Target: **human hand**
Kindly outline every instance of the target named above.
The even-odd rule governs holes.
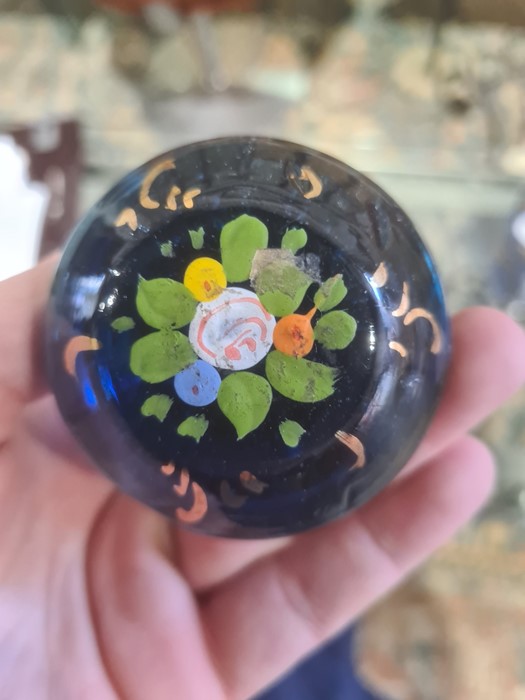
[[[477,510],[490,492],[493,479],[493,460],[484,445],[465,434],[525,381],[525,334],[498,311],[477,308],[460,313],[453,321],[453,357],[442,402],[423,442],[399,478],[371,502],[340,521],[292,538],[253,542],[212,539],[187,532],[116,491],[107,480],[92,469],[69,436],[43,378],[38,344],[39,324],[54,264],[51,259],[28,273],[0,284],[0,689],[0,700],[165,700],[239,700],[259,691],[355,618],[421,562]]]

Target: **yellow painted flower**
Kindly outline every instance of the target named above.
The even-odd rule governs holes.
[[[227,283],[226,276],[222,265],[217,261],[208,257],[200,257],[191,262],[185,271],[184,280],[184,284],[197,300],[202,301],[209,301],[219,296],[225,290]]]

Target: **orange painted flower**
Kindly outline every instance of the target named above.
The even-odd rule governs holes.
[[[303,357],[311,352],[314,342],[314,332],[311,324],[311,320],[316,312],[315,306],[307,315],[293,314],[286,316],[279,320],[274,330],[273,339],[274,344],[277,350],[287,355],[298,357]]]

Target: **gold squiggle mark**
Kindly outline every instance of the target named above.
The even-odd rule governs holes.
[[[401,300],[399,306],[392,312],[392,316],[397,317],[401,317],[405,315],[408,311],[410,307],[410,292],[408,283],[404,281]]]
[[[182,194],[182,200],[184,208],[192,209],[194,205],[194,199],[201,194],[201,190],[198,188],[190,188],[183,193],[181,189],[176,185],[171,188],[171,189],[167,197],[165,208],[172,211],[176,211],[178,207],[176,198]]]
[[[433,333],[433,339],[430,350],[433,354],[439,353],[442,347],[442,337],[441,330],[433,314],[425,309],[417,307],[408,312],[403,321],[405,326],[407,326],[411,324],[419,318],[425,318],[431,325]]]
[[[322,183],[320,179],[310,166],[301,166],[299,178],[293,174],[289,177],[293,181],[298,179],[310,183],[311,189],[305,193],[298,185],[298,189],[305,199],[313,199],[319,196],[323,189]]]
[[[114,227],[119,228],[124,226],[128,226],[130,230],[134,232],[137,230],[138,226],[137,214],[135,210],[131,208],[127,208],[122,210],[114,222]]]
[[[160,203],[150,197],[150,191],[153,184],[157,177],[164,172],[175,168],[175,162],[171,159],[166,159],[158,163],[149,170],[144,179],[139,194],[139,201],[142,207],[146,209],[156,209],[160,207]]]
[[[161,466],[161,471],[165,476],[169,476],[173,475],[175,471],[175,467],[172,463],[168,463]]]
[[[373,285],[377,288],[382,288],[386,283],[388,279],[388,270],[385,263],[381,262],[374,273],[370,280]]]
[[[401,357],[405,358],[408,356],[408,352],[404,345],[396,341],[392,341],[388,343],[390,349],[399,353]]]
[[[357,459],[353,467],[358,468],[362,468],[366,462],[364,445],[357,437],[342,431],[337,431],[335,434],[336,439],[352,451],[356,455]]]
[[[261,481],[250,472],[245,470],[240,473],[240,479],[241,483],[245,489],[249,491],[258,495],[262,494],[269,485]]]
[[[221,499],[224,504],[232,508],[239,508],[243,506],[246,501],[248,497],[244,495],[240,495],[235,493],[227,481],[222,481],[220,487],[220,493]]]
[[[76,378],[76,363],[77,357],[80,352],[91,351],[97,350],[101,348],[101,343],[96,338],[80,335],[69,340],[64,349],[63,354],[63,365],[66,372]]]
[[[180,479],[179,484],[174,484],[173,487],[174,492],[178,495],[183,496],[187,493],[190,480],[188,472],[186,469],[182,469],[180,475]]]
[[[205,515],[208,509],[208,504],[206,495],[201,487],[194,481],[191,486],[193,493],[193,503],[190,509],[186,509],[179,507],[176,509],[175,514],[180,521],[187,524],[195,523],[201,520]]]
[[[198,188],[189,188],[183,195],[183,203],[186,208],[192,209],[194,205],[194,199],[201,194],[201,190]]]
[[[181,191],[179,187],[175,185],[171,189],[166,200],[166,209],[173,211],[177,211],[177,204],[176,197],[180,195]]]

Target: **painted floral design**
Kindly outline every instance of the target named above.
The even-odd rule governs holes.
[[[343,350],[353,341],[356,330],[356,320],[346,312],[335,308],[346,298],[347,290],[341,274],[320,282],[312,256],[297,253],[307,247],[307,233],[302,229],[288,229],[282,237],[280,248],[268,248],[268,230],[264,223],[255,217],[244,214],[225,224],[220,235],[220,261],[197,253],[204,245],[205,229],[187,232],[196,256],[187,267],[181,281],[168,278],[139,279],[136,300],[137,313],[152,330],[131,346],[130,370],[145,382],[153,385],[173,380],[173,394],[153,394],[142,404],[142,414],[164,421],[176,398],[190,406],[202,408],[215,403],[235,428],[239,440],[265,422],[275,391],[292,402],[311,403],[322,401],[334,394],[337,368],[307,358],[317,342],[329,350]],[[178,428],[178,433],[200,441],[209,424],[204,412],[186,419]],[[278,428],[285,445],[296,447],[305,430],[294,420],[284,420]],[[131,317],[121,317],[113,322],[114,331],[122,333],[136,326]],[[314,305],[307,313],[297,313],[312,285],[317,286],[313,299]],[[170,258],[173,248],[163,242],[159,253]],[[258,365],[259,373],[249,371]]]

